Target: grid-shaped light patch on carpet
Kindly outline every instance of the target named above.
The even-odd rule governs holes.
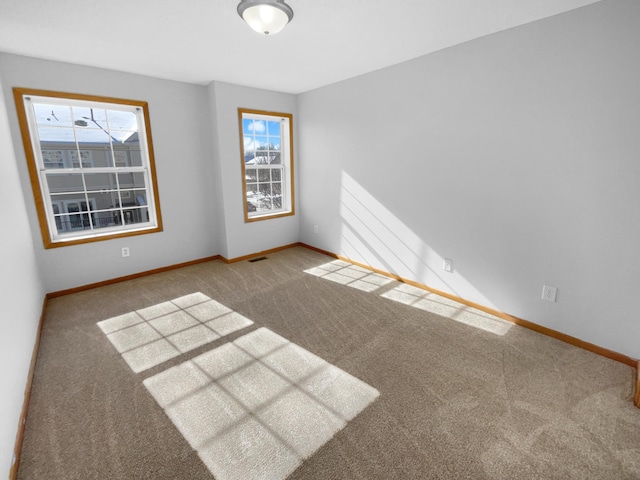
[[[448,318],[453,320],[485,331],[497,335],[502,336],[511,328],[512,324],[495,316],[447,298],[407,284],[400,284],[395,287],[381,294],[382,297]]]
[[[250,320],[200,292],[198,292],[99,322],[98,325],[133,371],[137,373],[158,365],[170,359],[253,324]]]
[[[384,276],[341,260],[336,260],[304,271],[304,272],[313,275],[341,284],[367,292],[372,292],[394,281]]]
[[[284,479],[379,396],[376,389],[266,328],[260,328],[235,340],[145,380],[144,384],[217,480]]]
[[[307,270],[305,272],[340,284],[349,286],[367,292],[373,292],[383,287],[388,288],[379,295],[385,298],[448,318],[461,323],[501,336],[511,328],[512,324],[495,316],[447,298],[407,284],[401,283],[384,276],[342,260],[336,260]],[[391,289],[390,283],[398,283]]]

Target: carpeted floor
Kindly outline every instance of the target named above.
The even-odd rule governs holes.
[[[298,246],[268,256],[267,260],[230,264],[214,261],[50,300],[46,313],[20,463],[19,479],[205,479],[248,478],[312,480],[341,479],[640,479],[640,411],[632,406],[634,371],[630,367],[510,324]]]

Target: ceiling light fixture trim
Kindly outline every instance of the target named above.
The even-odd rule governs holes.
[[[282,30],[291,20],[294,14],[292,8],[282,0],[242,0],[238,5],[237,9],[238,13],[253,30],[264,35],[272,35]]]

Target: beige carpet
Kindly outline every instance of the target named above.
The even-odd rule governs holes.
[[[640,411],[631,405],[634,371],[629,367],[507,323],[494,317],[300,247],[268,255],[268,260],[231,264],[215,261],[54,299],[47,308],[19,472],[20,479],[283,479],[623,479],[640,479]]]

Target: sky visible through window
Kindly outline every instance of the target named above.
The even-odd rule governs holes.
[[[98,108],[34,103],[33,108],[40,141],[61,142],[73,142],[77,140],[82,143],[109,143],[109,139],[117,143],[124,142],[139,130],[135,113],[131,111],[110,110]]]
[[[281,141],[280,132],[280,122],[245,118],[243,121],[243,126],[244,148],[248,157],[250,151],[263,150],[280,150]]]

